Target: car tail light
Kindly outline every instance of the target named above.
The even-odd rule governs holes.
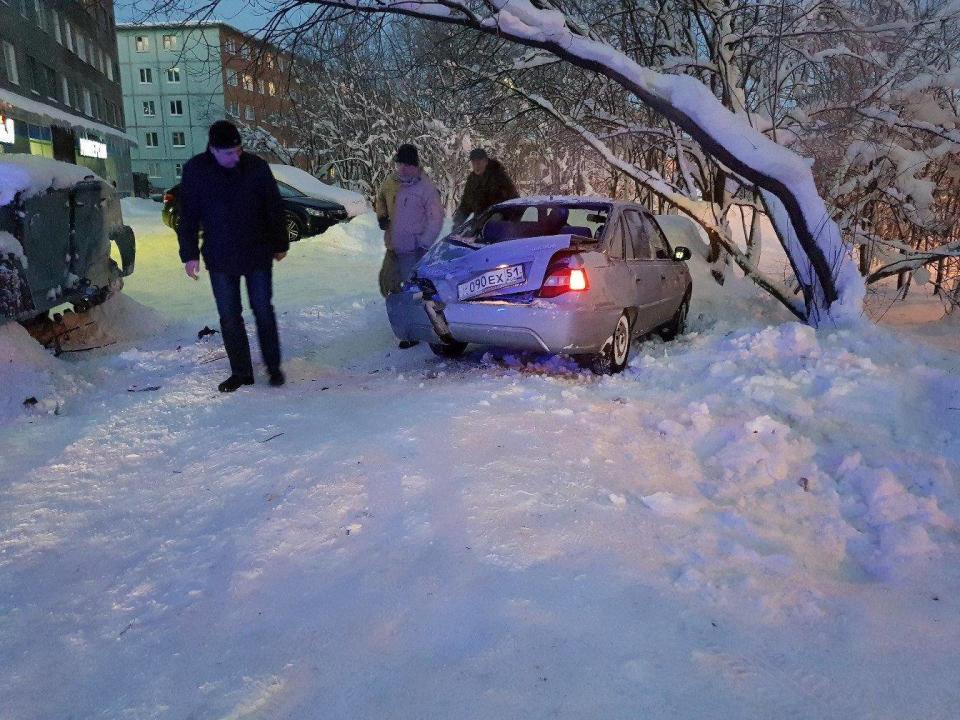
[[[566,256],[555,256],[548,267],[547,273],[537,296],[543,298],[551,298],[570,292],[583,292],[589,290],[589,281],[586,269],[568,264],[571,260]]]
[[[166,192],[163,196],[163,200],[164,204],[168,204],[173,202],[174,200],[174,196],[171,192]]]

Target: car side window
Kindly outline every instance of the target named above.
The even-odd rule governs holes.
[[[636,211],[632,210],[628,210],[624,213],[627,229],[627,242],[632,245],[632,258],[645,260],[652,258],[649,235],[649,231],[642,216]]]
[[[623,223],[621,219],[611,226],[607,232],[608,238],[608,246],[607,253],[609,258],[624,259],[624,240]]]
[[[671,249],[660,227],[653,218],[644,216],[644,220],[650,229],[649,235],[654,254],[657,259],[670,259],[672,255]]]

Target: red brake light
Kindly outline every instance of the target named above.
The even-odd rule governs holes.
[[[570,292],[581,292],[589,289],[589,282],[587,273],[584,268],[570,267],[563,265],[558,265],[550,267],[538,294],[542,298],[552,298]]]
[[[163,196],[163,201],[165,204],[173,202],[174,198],[173,194],[169,192],[165,192]]]

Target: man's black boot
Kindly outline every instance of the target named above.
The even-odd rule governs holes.
[[[398,345],[399,349],[408,349],[417,346],[419,343],[419,341],[413,340],[401,340]]]
[[[274,387],[279,387],[285,385],[285,375],[280,369],[269,371],[269,384]]]
[[[219,391],[224,393],[237,391],[236,390],[244,385],[250,385],[254,384],[254,378],[234,375],[232,375],[218,385]]]

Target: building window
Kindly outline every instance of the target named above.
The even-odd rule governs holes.
[[[144,53],[149,51],[150,47],[149,37],[145,36],[136,36],[135,40],[136,48],[136,52],[140,53]]]
[[[172,132],[172,145],[175,147],[185,147],[186,144],[185,139],[185,132]]]
[[[176,163],[175,166],[175,175],[178,179],[182,177],[183,163]]]
[[[162,41],[163,49],[171,51],[177,49],[177,35],[162,35]]]
[[[261,95],[265,94],[266,90],[265,81],[261,79],[257,81],[258,91]]]
[[[83,96],[83,110],[86,115],[92,116],[92,98],[89,89],[84,88],[82,92]]]
[[[44,90],[47,97],[53,101],[57,100],[58,85],[56,72],[50,66],[43,65],[42,69],[44,76]]]
[[[55,39],[59,44],[63,44],[63,38],[60,23],[60,18],[57,10],[51,9],[50,12],[50,22],[53,28]]]
[[[227,82],[229,86],[234,86],[234,87],[238,85],[237,73],[233,70],[227,70]]]
[[[159,140],[157,132],[147,132],[145,135],[145,146],[155,148],[159,146]]]
[[[66,43],[66,47],[72,52],[75,52],[75,44],[72,25],[69,20],[65,20],[64,25]]]
[[[268,84],[268,92],[270,96],[275,96],[276,94],[276,86],[274,82],[270,81]]]
[[[181,100],[170,100],[170,114],[176,116],[183,115],[183,105]]]
[[[3,57],[7,80],[12,83],[19,85],[19,78],[15,50],[12,44],[6,41],[2,41]]]
[[[113,81],[114,79],[113,60],[107,56],[106,61],[106,73],[109,80]]]
[[[233,38],[227,38],[224,44],[224,48],[225,52],[233,54],[235,51],[235,44]]]
[[[180,72],[179,68],[171,68],[167,70],[168,82],[171,83],[180,83],[181,79],[180,76]]]
[[[39,28],[44,31],[47,31],[47,19],[45,11],[41,4],[40,0],[33,0],[36,23]]]
[[[249,91],[254,91],[254,80],[252,76],[248,74],[244,74],[243,79],[243,89]]]
[[[255,120],[255,112],[253,107],[248,105],[249,106],[245,106],[245,119],[250,121]]]
[[[139,72],[140,76],[140,84],[150,84],[153,82],[152,77],[152,68],[140,68]]]
[[[157,178],[161,177],[160,163],[156,162],[148,163],[148,173],[149,177],[153,178]]]
[[[143,109],[143,116],[156,116],[155,103],[152,99],[148,101],[143,101],[142,105]]]
[[[74,37],[76,49],[76,55],[82,59],[85,59],[85,54],[86,50],[83,35],[77,32]]]
[[[229,114],[234,117],[239,118],[240,114],[240,109],[238,101],[231,101],[229,105]]]
[[[61,76],[61,87],[62,103],[67,106],[71,106],[71,102],[69,86],[69,82],[65,76]]]

